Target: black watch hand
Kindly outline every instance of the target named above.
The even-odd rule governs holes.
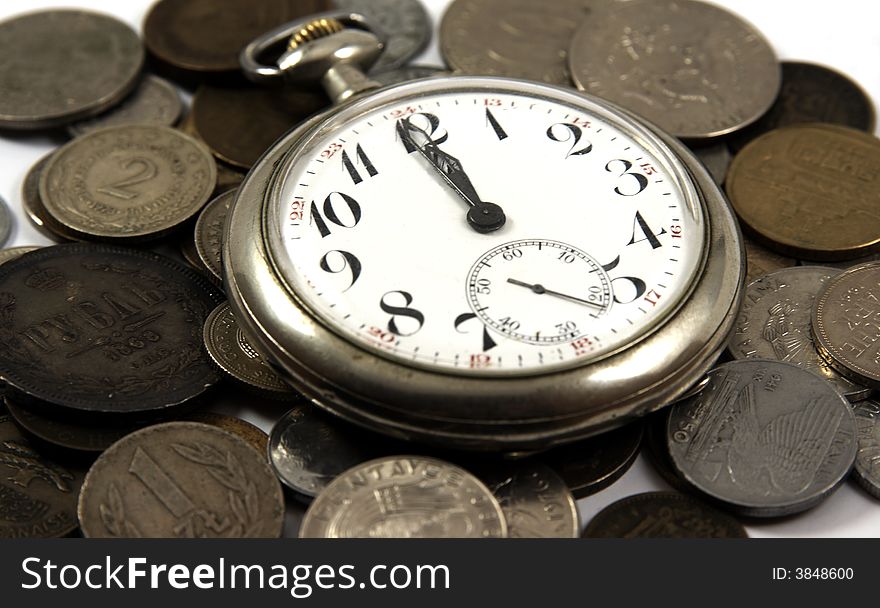
[[[474,230],[485,234],[499,229],[506,223],[506,217],[502,208],[496,204],[482,201],[458,159],[441,150],[431,138],[429,133],[415,125],[407,119],[401,119],[398,123],[398,133],[402,140],[418,151],[444,180],[469,206],[467,221]]]
[[[507,282],[511,284],[530,289],[534,293],[540,295],[546,294],[578,303],[593,307],[600,310],[604,310],[604,306],[591,301],[567,294],[547,289],[542,284],[531,284],[508,277]]]

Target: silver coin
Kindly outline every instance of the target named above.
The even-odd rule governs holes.
[[[426,78],[450,74],[449,72],[441,68],[430,66],[416,65],[412,65],[385,71],[370,74],[371,79],[385,86]]]
[[[43,157],[29,169],[22,184],[22,208],[31,224],[39,233],[54,242],[67,242],[78,239],[68,231],[47,212],[40,196],[39,186],[43,170],[55,152],[51,152]]]
[[[862,487],[873,496],[880,499],[880,403],[871,400],[867,400],[855,405],[854,410],[858,432],[858,451],[853,475]]]
[[[67,127],[68,134],[74,137],[105,127],[135,124],[143,124],[163,126],[173,126],[179,119],[183,109],[183,103],[175,87],[168,82],[155,76],[149,75],[143,78],[135,90],[116,107],[94,118],[74,123]]]
[[[236,194],[236,190],[230,190],[218,196],[206,205],[200,213],[194,229],[194,242],[198,257],[202,264],[218,281],[222,281],[222,258],[223,234],[225,227],[226,217]]]
[[[579,515],[574,497],[561,477],[547,466],[535,461],[526,461],[518,463],[508,463],[484,472],[480,471],[480,477],[486,484],[500,504],[505,517],[509,538],[578,538],[580,530]]]
[[[729,343],[729,351],[735,359],[769,359],[791,363],[823,377],[852,402],[867,398],[872,389],[850,381],[839,374],[826,363],[817,350],[812,337],[811,314],[816,298],[831,278],[840,273],[836,269],[816,266],[803,266],[778,270],[753,282],[748,286],[736,325]]]
[[[312,503],[303,520],[300,532],[300,538],[497,538],[507,537],[507,528],[500,505],[486,486],[470,473],[456,466],[436,459],[417,456],[396,456],[369,461],[346,471],[329,484]]]
[[[682,138],[702,139],[723,135],[750,125],[769,109],[775,100],[781,84],[780,65],[770,45],[754,27],[735,15],[717,6],[693,0],[631,0],[624,2],[604,3],[585,20],[575,35],[569,51],[569,65],[574,83],[582,90],[617,103],[655,123],[667,132]]]
[[[334,4],[340,9],[364,15],[377,25],[387,37],[385,50],[371,70],[376,72],[401,67],[425,49],[429,43],[432,33],[432,23],[426,10],[419,0],[334,0]]]
[[[10,208],[4,199],[0,196],[0,248],[10,239],[14,223],[14,217]]]
[[[732,155],[726,143],[722,142],[717,144],[709,146],[701,146],[693,147],[691,150],[703,164],[710,174],[717,185],[722,186],[724,183],[728,169],[732,160]]]
[[[667,442],[672,462],[678,473],[697,489],[745,515],[761,517],[786,516],[813,507],[839,487],[850,472],[856,456],[857,445],[855,417],[847,401],[826,381],[814,374],[788,363],[762,360],[742,360],[725,364],[711,371],[709,385],[696,397],[672,406],[667,426]]]

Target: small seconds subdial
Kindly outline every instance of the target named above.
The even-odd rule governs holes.
[[[512,339],[531,344],[551,345],[583,338],[595,347],[598,341],[591,328],[610,308],[614,298],[610,278],[600,264],[588,254],[566,243],[543,239],[531,239],[510,242],[491,249],[472,266],[466,282],[468,301],[473,311],[487,326]]]

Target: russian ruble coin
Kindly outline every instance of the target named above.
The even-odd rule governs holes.
[[[560,475],[574,496],[579,499],[596,493],[612,484],[629,470],[638,455],[642,439],[643,431],[641,423],[634,423],[586,439],[555,448],[537,455],[533,458],[547,465]]]
[[[507,528],[500,505],[485,485],[470,473],[454,465],[432,458],[417,456],[392,456],[363,463],[343,473],[327,486],[312,502],[304,518],[300,531],[300,538],[499,538],[507,536]]]
[[[781,269],[797,265],[797,260],[783,256],[760,245],[747,237],[743,239],[746,256],[747,271],[746,282],[748,284],[766,275]]]
[[[430,41],[432,33],[432,22],[420,0],[333,0],[333,4],[340,9],[360,14],[371,20],[387,38],[384,51],[372,68],[371,72],[400,68],[425,49]]]
[[[762,134],[786,125],[809,123],[830,123],[843,125],[869,133],[873,133],[876,119],[875,109],[870,97],[861,86],[843,74],[828,67],[810,63],[783,61],[781,65],[782,75],[781,87],[776,102],[759,120],[731,138],[730,145],[736,151],[741,150],[746,144]]]
[[[160,414],[203,393],[220,379],[203,348],[203,327],[208,315],[223,298],[201,275],[177,262],[151,252],[94,244],[71,244],[42,248],[0,266],[0,375],[17,394],[62,408],[96,414]]]
[[[812,311],[818,294],[822,292],[830,279],[840,273],[836,269],[817,266],[801,266],[776,271],[753,282],[748,285],[735,327],[727,347],[734,359],[769,359],[787,362],[812,372],[827,380],[842,394],[852,402],[859,401],[868,397],[872,389],[852,382],[837,373],[819,354],[814,343],[812,333]]]
[[[75,530],[78,524],[76,514],[77,497],[86,472],[71,464],[64,465],[40,454],[21,432],[6,411],[0,405],[0,538],[56,538],[66,536]]]
[[[242,438],[213,426],[194,422],[170,422],[149,427],[130,434],[114,444],[97,459],[86,476],[79,499],[78,514],[84,537],[99,538],[276,538],[281,536],[284,517],[284,500],[281,487],[264,458]]]
[[[112,126],[139,124],[145,125],[174,126],[179,119],[183,110],[183,104],[179,93],[172,84],[156,76],[145,75],[133,92],[114,108],[93,118],[68,125],[67,131],[73,138],[95,130]]]
[[[222,282],[222,251],[224,230],[227,216],[236,194],[236,190],[229,190],[216,197],[203,208],[196,222],[194,230],[194,242],[198,257],[202,264],[217,280]]]
[[[14,216],[6,201],[0,196],[0,247],[5,245],[12,233],[14,222]]]
[[[788,363],[764,360],[741,360],[724,364],[710,371],[710,383],[699,395],[671,406],[668,424],[667,441],[672,462],[677,472],[699,491],[725,504],[728,508],[744,515],[759,517],[774,517],[790,515],[813,507],[836,490],[849,474],[855,460],[857,445],[855,419],[849,404],[830,383],[815,374]]]
[[[385,86],[426,78],[430,78],[450,74],[446,69],[431,66],[417,65],[411,65],[389,70],[370,74],[370,79],[375,81]]]
[[[581,90],[619,104],[654,123],[665,131],[684,139],[707,139],[734,132],[757,120],[774,102],[780,86],[780,67],[773,49],[757,29],[736,15],[716,5],[692,0],[631,0],[624,2],[605,2],[582,23],[571,43],[568,60],[573,80]]]
[[[880,325],[877,321],[880,317],[880,262],[873,262],[846,270],[827,282],[824,289],[819,295],[812,313],[812,329],[819,352],[835,370],[852,381],[875,388],[880,387]]]
[[[571,39],[581,22],[590,17],[592,2],[588,0],[557,0],[539,3],[527,0],[453,0],[447,8],[440,25],[440,51],[448,66],[461,74],[500,76],[519,78],[563,86],[572,86],[566,59]]]
[[[237,383],[260,394],[274,399],[287,400],[295,399],[297,394],[275,371],[264,357],[253,348],[237,322],[228,304],[224,302],[214,309],[205,320],[203,335],[204,344],[208,354],[217,366]]]
[[[738,154],[731,165],[726,182],[727,195],[744,227],[765,245],[781,253],[800,259],[820,261],[853,259],[880,251],[880,216],[874,212],[880,201],[880,192],[874,182],[880,178],[880,140],[862,132],[834,125],[809,124],[783,127],[770,132],[753,141]]]
[[[122,100],[136,86],[144,60],[144,51],[139,36],[126,24],[107,15],[77,10],[50,10],[25,14],[0,23],[0,54],[4,59],[0,65],[0,128],[15,129],[39,129],[55,127],[102,112]]]
[[[127,125],[98,130],[75,139],[54,153],[43,170],[40,180],[40,198],[48,213],[69,232],[85,240],[146,240],[161,237],[196,215],[210,198],[216,182],[216,165],[210,153],[201,143],[177,130],[168,127],[137,125]]]
[[[611,504],[597,514],[587,525],[582,535],[586,538],[747,538],[748,534],[742,524],[730,516],[690,496],[673,492],[649,492],[628,497]]]
[[[42,235],[55,242],[67,242],[76,240],[75,235],[65,230],[64,226],[55,220],[48,212],[42,202],[39,189],[40,179],[45,168],[53,153],[46,155],[34,164],[26,175],[22,187],[22,206],[24,211],[33,227]]]
[[[709,172],[715,182],[719,186],[723,186],[726,177],[728,169],[733,158],[727,145],[724,141],[713,145],[705,146],[695,146],[690,149]]]
[[[876,498],[880,499],[880,404],[873,400],[867,400],[853,406],[858,432],[858,450],[853,475],[860,485],[869,493]]]
[[[0,265],[2,265],[17,258],[26,253],[40,249],[38,246],[23,246],[11,248],[0,249]]]
[[[478,469],[478,475],[499,502],[507,524],[508,538],[577,538],[580,531],[579,516],[575,499],[562,478],[551,468],[536,461],[523,461],[490,467],[484,466]]]
[[[262,456],[267,459],[269,437],[262,429],[240,418],[212,412],[202,412],[187,415],[186,420],[206,424],[217,427],[239,437],[244,440]]]

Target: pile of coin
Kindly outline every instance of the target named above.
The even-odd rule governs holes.
[[[87,537],[279,537],[286,511],[301,520],[301,537],[745,537],[739,517],[781,517],[812,508],[852,476],[872,495],[880,499],[880,403],[871,399],[880,384],[880,261],[880,224],[875,213],[880,142],[872,136],[875,109],[857,84],[827,67],[778,60],[770,44],[752,25],[716,6],[694,0],[555,0],[539,4],[523,0],[453,0],[440,23],[440,47],[450,72],[523,78],[576,88],[618,104],[683,139],[727,192],[746,234],[749,284],[725,361],[679,402],[645,421],[538,454],[477,454],[448,452],[371,433],[333,418],[299,396],[249,342],[222,296],[222,248],[227,215],[244,174],[279,136],[331,103],[324,94],[307,88],[269,90],[245,82],[238,67],[238,53],[252,38],[295,18],[335,9],[363,13],[381,27],[387,50],[370,74],[383,85],[445,73],[447,68],[408,65],[430,40],[431,23],[418,0],[230,1],[218,12],[208,0],[159,0],[146,15],[142,36],[111,17],[72,9],[36,12],[0,23],[0,52],[16,59],[0,64],[0,128],[11,130],[61,129],[71,140],[32,167],[21,188],[24,211],[36,228],[60,246],[0,250],[0,368],[5,394],[0,413],[0,536],[48,537],[80,532]],[[675,491],[629,496],[599,513],[583,530],[575,501],[599,492],[625,473],[643,450]],[[220,411],[236,411],[243,402],[275,424],[270,434]],[[7,205],[0,199],[0,246],[13,224]],[[176,84],[194,91],[189,112]],[[692,33],[710,30],[724,34],[696,39]]]

